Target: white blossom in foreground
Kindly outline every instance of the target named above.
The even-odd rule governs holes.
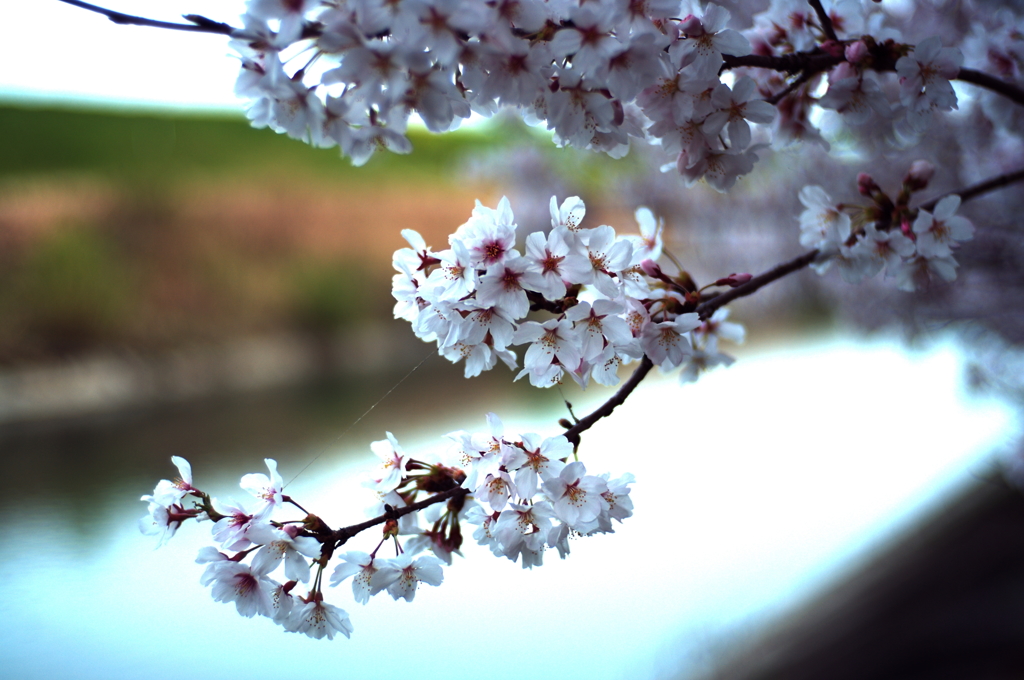
[[[565,466],[557,477],[553,477],[544,482],[544,490],[552,499],[554,512],[556,516],[571,527],[594,520],[601,513],[602,507],[601,494],[607,491],[607,482],[599,477],[586,475],[586,469],[582,462],[573,462]]]
[[[371,578],[371,592],[375,594],[385,589],[395,600],[404,599],[408,602],[413,602],[419,582],[438,587],[443,582],[442,561],[431,555],[424,555],[415,559],[407,553],[393,558],[381,560],[377,566],[377,570]]]
[[[319,600],[314,600],[309,602],[297,604],[283,624],[287,631],[303,633],[315,639],[327,638],[332,640],[336,633],[340,633],[347,638],[351,636],[353,629],[347,613],[342,609]]]
[[[520,256],[516,241],[515,217],[506,197],[493,209],[477,203],[469,220],[449,237],[450,253],[461,252],[459,280],[471,280],[464,267],[472,268],[476,286],[449,286],[452,257],[440,258],[415,231],[403,234],[412,247],[396,250],[395,316],[409,321],[420,339],[437,343],[440,353],[453,362],[465,360],[465,376],[472,377],[495,366],[499,360],[513,368],[518,362],[510,347],[527,345],[516,380],[527,376],[534,387],[552,387],[569,378],[586,388],[591,379],[602,385],[618,384],[618,368],[646,355],[666,371],[683,365],[692,348],[689,333],[700,325],[692,311],[681,314],[678,305],[687,305],[684,272],[678,281],[663,274],[652,278],[641,265],[662,254],[664,222],[644,207],[635,212],[641,235],[618,235],[611,225],[587,228],[581,223],[587,208],[577,196],[558,202],[557,196],[550,199],[551,231],[525,235],[525,256]],[[467,467],[473,489],[490,473],[496,485],[502,480],[494,469],[479,478],[477,465]],[[730,360],[710,347],[706,366],[730,364]],[[551,313],[547,320],[525,318],[534,312]],[[392,485],[397,479],[391,474],[373,478]],[[711,285],[736,285],[728,277]]]
[[[933,213],[921,210],[913,225],[913,231],[916,236],[917,252],[927,258],[945,258],[950,256],[957,243],[969,240],[973,237],[974,228],[970,221],[963,217],[955,214],[961,202],[959,196],[951,195],[944,198],[938,202]]]
[[[254,513],[257,518],[264,519],[268,518],[283,501],[282,494],[284,482],[277,470],[277,461],[267,458],[265,462],[270,473],[269,477],[261,473],[247,474],[241,480],[240,485],[243,489],[248,491],[261,502],[261,507]]]
[[[336,586],[349,577],[353,577],[352,586],[353,594],[356,601],[362,604],[366,604],[373,593],[371,583],[373,576],[377,570],[374,557],[366,553],[357,551],[351,551],[340,555],[341,562],[337,565],[331,579],[330,585]]]
[[[825,254],[831,254],[837,252],[840,246],[849,238],[851,230],[851,218],[838,207],[826,191],[821,186],[806,186],[800,192],[799,197],[801,202],[806,208],[799,218],[801,231],[800,244],[805,247],[816,249]]]

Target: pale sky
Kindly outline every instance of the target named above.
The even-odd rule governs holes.
[[[240,101],[232,93],[239,62],[231,56],[226,36],[195,34],[145,27],[116,25],[100,15],[53,0],[22,2],[0,0],[5,24],[4,40],[0,44],[0,100],[118,105],[134,108],[216,109],[241,111]],[[109,0],[93,0],[95,4],[126,13],[169,21],[179,21],[182,14],[195,13],[238,26],[244,0]]]

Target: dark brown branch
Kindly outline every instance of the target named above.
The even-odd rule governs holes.
[[[966,188],[961,191],[950,192],[923,204],[918,207],[923,210],[932,211],[940,200],[946,196],[952,194],[958,194],[963,202],[983,194],[992,191],[1002,188],[1016,182],[1024,180],[1024,168],[1013,172],[1001,175]]]
[[[774,95],[765,99],[765,101],[772,105],[776,105],[786,97],[791,94],[797,89],[808,81],[811,76],[808,72],[804,72],[796,78],[786,87]]]
[[[741,56],[723,55],[724,62],[723,71],[741,67],[751,67],[772,70],[794,74],[800,72],[808,72],[812,74],[828,70],[846,60],[843,56],[835,56],[819,50],[811,52],[801,52],[774,56],[753,54]]]
[[[820,0],[809,0],[809,3],[817,15],[823,31],[827,39],[838,42],[838,38],[835,32],[832,20],[821,4]]]
[[[468,494],[471,490],[457,486],[423,500],[401,508],[397,508],[364,522],[339,529],[331,533],[325,540],[334,543],[335,547],[342,545],[350,538],[365,530],[423,509],[437,503]],[[565,432],[564,436],[575,445],[579,444],[580,434],[591,427],[600,419],[611,414],[617,406],[621,405],[636,388],[653,367],[651,360],[646,355],[632,375],[612,397]]]
[[[580,434],[593,426],[596,422],[612,413],[614,409],[623,403],[647,375],[653,367],[653,362],[645,355],[637,368],[627,381],[622,385],[616,393],[597,409],[580,420],[563,434],[574,446],[578,446],[580,439]]]
[[[114,23],[124,25],[135,25],[174,30],[192,32],[232,35],[237,29],[229,25],[197,15],[189,15],[185,16],[191,23],[185,24],[161,21],[114,11],[79,0],[58,0],[61,2],[103,15]]]
[[[1016,86],[1005,81],[983,72],[971,69],[961,69],[955,79],[970,83],[983,88],[991,90],[1008,98],[1018,104],[1024,105],[1024,90]]]
[[[745,284],[738,286],[716,296],[698,305],[696,311],[702,319],[707,319],[719,308],[738,298],[749,296],[761,288],[789,274],[799,270],[811,264],[820,253],[816,250],[811,250],[788,262],[779,265],[771,270],[753,278]]]
[[[391,511],[362,523],[338,529],[331,534],[328,540],[334,541],[336,546],[342,545],[350,538],[365,530],[384,523],[392,519],[396,520],[401,517],[426,508],[431,505],[457,497],[469,494],[470,490],[460,486],[456,486],[448,490],[434,495],[424,500],[400,508],[396,508]]]

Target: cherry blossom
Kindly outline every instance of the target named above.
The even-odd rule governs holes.
[[[771,123],[775,116],[775,108],[763,100],[755,98],[756,92],[756,83],[751,77],[744,76],[739,78],[732,89],[724,83],[718,85],[712,93],[711,101],[716,110],[704,120],[703,130],[706,135],[715,136],[723,129],[727,130],[731,149],[745,149],[750,145],[751,139],[750,128],[747,121],[758,123]]]
[[[152,502],[166,507],[180,502],[183,497],[194,490],[192,484],[193,480],[191,467],[188,461],[178,456],[172,456],[171,460],[178,469],[179,477],[172,481],[160,479],[151,497]]]
[[[422,555],[414,560],[411,555],[405,553],[394,558],[379,561],[378,568],[371,578],[371,589],[374,594],[386,589],[395,600],[404,599],[408,602],[413,602],[419,582],[438,587],[443,580],[442,561],[433,555]]]
[[[234,602],[239,615],[250,618],[257,614],[268,617],[273,615],[272,591],[277,585],[274,581],[255,571],[248,565],[230,560],[211,562],[208,568],[207,582],[211,587],[211,594],[216,602]]]
[[[688,355],[692,354],[692,347],[688,333],[701,325],[697,313],[682,314],[675,320],[656,323],[652,322],[646,325],[640,340],[644,351],[653,362],[664,369],[669,370],[682,364]]]
[[[285,567],[285,575],[287,579],[305,583],[309,578],[309,565],[303,557],[319,557],[321,553],[320,543],[311,537],[298,535],[298,529],[292,525],[279,530],[268,525],[252,526],[247,532],[247,537],[255,543],[264,545],[256,553],[252,560],[251,565],[254,572],[265,575],[271,573],[283,560]]]
[[[801,231],[800,244],[809,248],[814,248],[824,253],[833,253],[849,238],[851,229],[851,218],[837,207],[830,196],[819,186],[806,186],[800,192],[799,197],[806,209],[799,217]]]
[[[325,603],[318,598],[308,602],[296,604],[283,624],[286,630],[305,634],[312,638],[319,639],[326,637],[331,640],[337,632],[349,638],[353,630],[347,613],[338,607]]]
[[[917,250],[922,256],[930,258],[945,258],[951,256],[951,248],[958,242],[969,240],[973,237],[974,228],[970,221],[963,217],[955,214],[960,204],[960,196],[952,195],[944,198],[938,202],[933,213],[921,210],[913,226],[913,231],[916,236]]]
[[[254,514],[258,519],[267,519],[283,501],[283,490],[284,482],[277,470],[277,461],[268,457],[265,461],[270,473],[269,477],[261,473],[248,474],[242,477],[240,486],[261,501],[262,505]]]
[[[921,130],[922,123],[913,123],[920,119],[920,115],[934,110],[945,111],[957,108],[957,97],[949,81],[958,75],[963,61],[963,54],[955,48],[942,47],[940,37],[932,36],[921,41],[914,48],[912,55],[900,58],[895,65],[900,82],[900,100],[908,109],[914,126]]]
[[[405,473],[407,458],[392,433],[386,432],[387,439],[371,443],[370,448],[381,460],[381,465],[379,470],[371,480],[374,489],[381,493],[391,491],[399,486]]]
[[[748,54],[751,48],[748,40],[738,32],[725,27],[729,23],[730,13],[719,5],[709,4],[701,20],[690,14],[680,22],[680,31],[686,39],[676,42],[670,50],[670,54],[676,64],[686,65],[688,60],[697,77],[711,78],[716,75],[723,61],[722,55],[742,56]]]
[[[374,558],[367,553],[356,551],[350,551],[340,555],[340,560],[331,577],[330,585],[337,586],[348,577],[353,577],[352,586],[353,594],[356,601],[362,604],[366,604],[372,594],[371,580],[377,569]]]
[[[631,265],[632,246],[626,239],[617,239],[614,228],[604,225],[589,231],[584,251],[570,253],[564,264],[565,270],[574,282],[594,285],[603,295],[613,298],[618,296],[619,289],[615,278],[617,274]]]
[[[538,434],[524,434],[518,447],[514,449],[506,464],[509,469],[515,471],[515,486],[521,498],[527,499],[533,497],[539,490],[541,481],[557,475],[565,465],[561,461],[572,455],[572,446],[564,436],[549,437],[542,440]]]
[[[552,499],[554,512],[556,516],[570,526],[595,519],[601,512],[603,503],[600,495],[608,490],[607,482],[599,477],[586,475],[586,468],[582,462],[575,461],[565,466],[558,476],[544,482],[544,490]]]

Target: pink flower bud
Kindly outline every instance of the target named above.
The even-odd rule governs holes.
[[[841,43],[831,40],[827,40],[819,46],[825,52],[834,57],[837,57],[843,54],[843,46]]]
[[[870,175],[866,173],[859,173],[857,177],[857,184],[859,193],[864,196],[870,196],[874,193],[880,190],[880,188]]]
[[[735,287],[739,286],[748,282],[753,278],[751,274],[747,273],[733,273],[727,277],[716,280],[713,285]]]
[[[902,182],[912,191],[917,191],[925,188],[933,177],[935,172],[935,166],[929,162],[924,160],[919,160],[912,163]]]
[[[913,231],[912,226],[908,218],[904,216],[901,220],[900,228],[902,233],[906,236],[912,240],[916,240],[916,236]]]
[[[645,259],[640,264],[641,270],[648,276],[655,279],[662,280],[666,277],[665,276],[659,265],[654,261],[650,259]]]
[[[847,45],[844,51],[844,55],[847,61],[853,64],[856,64],[862,61],[869,53],[868,46],[862,41],[857,41],[848,45]]]
[[[698,18],[691,14],[686,16],[679,24],[680,31],[689,38],[699,37],[705,34],[704,28],[701,22]]]

